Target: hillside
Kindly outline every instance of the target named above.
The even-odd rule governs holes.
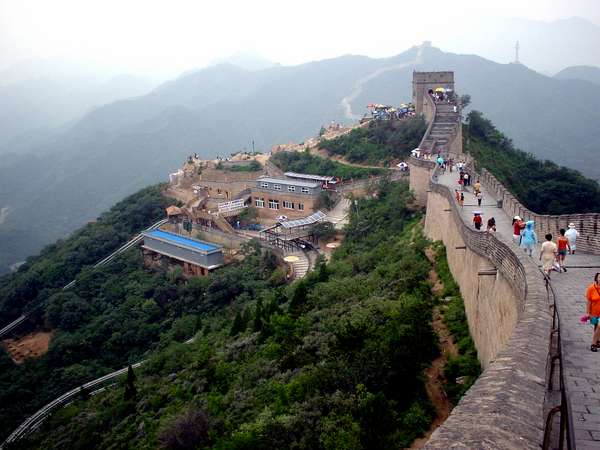
[[[562,70],[554,75],[554,78],[561,79],[571,79],[582,80],[591,82],[595,84],[600,84],[600,67],[592,66],[571,66]]]
[[[480,112],[473,110],[468,115],[463,130],[465,141],[464,150],[474,158],[476,166],[486,168],[528,208],[536,213],[552,215],[587,213],[594,213],[600,211],[600,186],[597,181],[584,177],[579,172],[547,160],[539,160],[532,155],[515,148],[511,140],[498,130],[490,120],[485,118]]]
[[[347,56],[290,67],[277,67],[251,72],[229,65],[220,65],[191,73],[162,85],[148,95],[116,102],[93,111],[67,129],[48,138],[31,138],[13,142],[0,162],[0,209],[4,211],[0,225],[0,271],[40,249],[43,245],[72,231],[123,197],[146,185],[165,179],[168,172],[176,169],[188,154],[196,152],[203,157],[222,155],[256,144],[256,149],[266,149],[275,144],[303,140],[331,121],[351,122],[360,117],[371,102],[396,104],[411,99],[412,70],[455,70],[458,91],[471,94],[473,108],[484,112],[524,150],[583,171],[587,176],[600,177],[595,157],[600,131],[596,125],[600,120],[600,112],[590,91],[590,83],[578,80],[559,80],[543,76],[520,65],[502,65],[474,56],[445,53],[433,48],[425,48],[419,58],[419,48],[413,48],[393,58],[375,59],[358,56]]]
[[[134,396],[124,399],[121,386],[115,386],[87,401],[87,395],[56,414],[30,442],[18,442],[17,448],[201,448],[288,448],[334,450],[344,441],[353,449],[389,449],[406,447],[428,428],[433,416],[420,373],[438,353],[434,332],[428,319],[439,299],[431,293],[427,277],[432,265],[424,251],[430,244],[421,234],[418,215],[406,205],[412,200],[406,183],[380,183],[377,196],[357,200],[358,213],[352,213],[345,240],[329,264],[319,260],[315,271],[302,280],[286,286],[275,256],[252,243],[244,249],[245,260],[225,267],[203,278],[185,279],[176,274],[142,268],[134,251],[98,270],[84,271],[73,291],[52,294],[44,314],[57,333],[47,355],[24,366],[16,367],[0,353],[0,398],[1,434],[6,434],[28,410],[66,387],[137,359],[147,349],[148,362],[138,370]],[[459,398],[462,387],[455,383],[455,377],[479,373],[471,340],[465,333],[464,312],[458,296],[458,304],[449,310],[463,325],[453,322],[465,345],[466,359],[455,361],[449,382]],[[186,345],[180,343],[196,333],[196,341]],[[21,391],[20,407],[11,400]],[[448,295],[457,295],[448,282]]]

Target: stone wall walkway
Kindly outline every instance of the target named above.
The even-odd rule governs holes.
[[[561,318],[561,331],[566,381],[572,406],[577,450],[600,449],[600,352],[594,353],[590,351],[592,328],[589,324],[580,324],[579,319],[586,309],[585,290],[592,281],[595,273],[600,272],[600,256],[587,254],[567,255],[566,261],[567,273],[552,273],[552,285],[556,294]],[[495,218],[498,233],[511,240],[512,233],[511,218],[501,209],[497,207],[496,200],[482,185],[483,202],[480,208],[470,186],[464,192],[465,198],[462,215],[466,223],[473,227],[472,220],[474,211],[481,211],[483,220],[482,232],[485,232],[487,220],[491,217]],[[440,174],[438,181],[454,190],[459,189],[457,172]],[[516,252],[524,252],[516,244],[511,242],[512,249]],[[534,252],[534,258],[539,258],[539,244]],[[544,240],[543,236],[537,238]]]

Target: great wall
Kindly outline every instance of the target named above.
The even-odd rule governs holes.
[[[599,214],[578,214],[559,216],[542,216],[528,210],[484,168],[479,173],[485,200],[481,206],[469,203],[461,207],[454,197],[455,177],[450,173],[443,173],[434,161],[422,157],[426,154],[466,160],[470,171],[475,174],[473,163],[463,152],[462,141],[461,106],[456,95],[449,101],[435,101],[429,92],[440,86],[454,92],[454,74],[450,72],[414,72],[413,97],[417,113],[425,116],[428,126],[420,145],[421,157],[410,157],[410,187],[418,204],[426,208],[425,233],[430,238],[444,243],[451,272],[458,283],[464,300],[470,330],[484,371],[475,383],[425,445],[426,449],[479,449],[600,448],[600,377],[597,361],[590,360],[586,332],[576,322],[578,314],[583,311],[582,290],[600,265]],[[510,218],[516,214],[535,221],[538,234],[553,232],[573,221],[582,234],[578,244],[583,253],[569,257],[569,273],[550,281],[541,274],[537,261],[521,251],[511,239]],[[9,438],[9,442],[29,433],[55,408],[64,405],[78,390],[73,390],[48,405],[31,417]],[[498,233],[476,231],[470,223],[474,208],[496,219]],[[241,191],[248,188],[249,177],[235,173],[229,181]],[[124,369],[88,383],[90,387],[123,374]],[[211,170],[206,170],[205,181],[211,184]],[[275,174],[277,168],[266,165],[267,173]]]
[[[599,422],[600,404],[596,391],[600,378],[597,362],[589,360],[588,334],[577,321],[578,314],[585,312],[584,291],[600,264],[600,242],[597,234],[599,214],[576,214],[560,216],[542,216],[529,211],[484,168],[478,176],[482,185],[484,204],[478,207],[471,194],[472,204],[460,205],[453,192],[458,186],[456,175],[445,173],[431,160],[413,157],[409,161],[411,187],[418,202],[426,207],[425,234],[432,239],[441,240],[446,247],[450,269],[463,295],[469,325],[484,371],[446,420],[433,434],[424,448],[433,449],[463,448],[478,449],[600,448]],[[452,72],[413,73],[413,96],[417,108],[430,122],[420,150],[456,160],[467,160],[471,174],[476,170],[463,153],[460,119],[460,105],[456,102],[437,102],[427,93],[439,86],[454,90],[454,81]],[[540,235],[550,232],[556,236],[559,229],[574,221],[584,237],[578,248],[588,253],[569,256],[569,273],[557,275],[550,281],[543,276],[536,260],[528,256],[512,242],[511,219],[516,214],[536,222],[536,229]],[[475,231],[471,222],[474,210],[480,210],[485,217],[495,217],[498,233]]]

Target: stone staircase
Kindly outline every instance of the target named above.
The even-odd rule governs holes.
[[[460,127],[460,119],[458,111],[454,111],[456,104],[453,102],[449,103],[436,103],[436,113],[434,118],[433,125],[427,137],[426,141],[433,141],[431,148],[431,153],[435,155],[439,154],[443,155],[447,155],[451,143],[456,133],[458,125]]]
[[[308,257],[304,251],[298,250],[291,251],[286,251],[283,256],[295,256],[299,258],[298,261],[292,262],[291,264],[293,271],[293,275],[292,279],[295,280],[303,278],[308,272],[310,268],[310,262]]]

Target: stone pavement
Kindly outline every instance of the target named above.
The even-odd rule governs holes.
[[[592,326],[580,323],[579,318],[586,310],[585,290],[592,281],[595,274],[600,271],[600,255],[577,254],[566,256],[567,273],[551,273],[552,283],[561,317],[561,334],[566,382],[572,407],[577,450],[600,449],[600,352],[594,353],[589,350],[591,342]],[[479,208],[471,187],[466,187],[463,214],[464,220],[472,226],[473,211],[482,211],[483,224],[482,231],[490,217],[495,217],[497,231],[510,240],[512,233],[511,218],[502,209],[497,208],[496,199],[482,186],[483,202]],[[447,172],[439,176],[439,182],[451,188],[460,190],[457,172]],[[523,252],[515,243],[510,243],[515,252]],[[534,258],[539,258],[539,244],[534,252]]]

